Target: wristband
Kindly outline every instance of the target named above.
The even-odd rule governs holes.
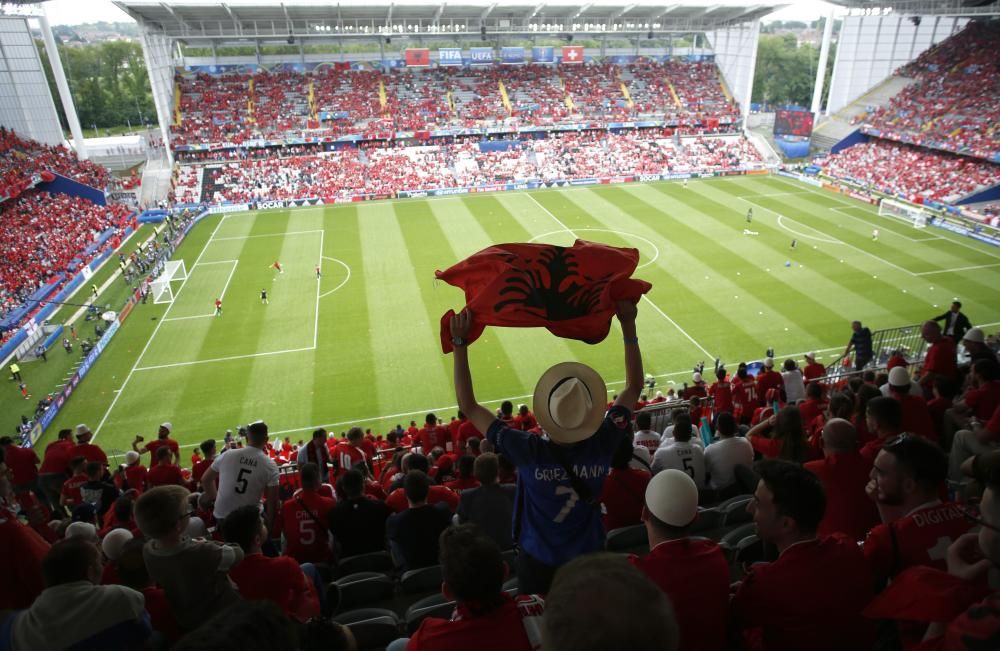
[[[624,337],[623,339],[625,344],[638,344],[638,338],[636,337]]]

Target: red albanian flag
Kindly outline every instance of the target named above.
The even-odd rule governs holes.
[[[618,300],[637,302],[652,287],[650,283],[631,278],[639,259],[638,249],[614,247],[578,239],[571,248],[545,244],[501,244],[484,249],[443,272],[437,270],[436,277],[464,290],[467,304],[473,315],[473,326],[468,339],[470,343],[480,337],[486,325],[516,327],[545,327],[556,336],[597,344],[607,337]],[[453,350],[449,326],[455,311],[449,310],[441,319],[441,339],[443,351],[448,354]]]

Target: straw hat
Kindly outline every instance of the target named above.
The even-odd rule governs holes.
[[[575,362],[564,362],[551,367],[541,377],[536,385],[533,398],[534,414],[542,428],[554,442],[570,444],[585,440],[594,434],[601,425],[606,411],[607,389],[605,383],[598,373],[588,366]]]

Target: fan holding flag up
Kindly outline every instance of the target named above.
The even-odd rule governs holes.
[[[457,315],[450,311],[441,321],[449,336],[444,350],[454,352],[454,379],[459,409],[518,470],[515,535],[519,545],[517,574],[521,594],[546,593],[557,568],[578,556],[603,549],[605,536],[598,499],[616,447],[631,434],[632,409],[642,392],[644,376],[635,323],[638,299],[652,286],[630,277],[638,261],[638,251],[578,241],[572,248],[517,243],[488,248],[437,276],[466,290],[467,307]],[[612,313],[617,316],[623,333],[626,384],[610,410],[606,410],[607,385],[596,371],[578,362],[559,363],[543,373],[534,390],[533,411],[546,436],[540,437],[508,427],[475,399],[467,349],[487,325],[544,326],[557,335],[597,343],[608,335]]]

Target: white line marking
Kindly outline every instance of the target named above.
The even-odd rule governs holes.
[[[781,192],[769,193],[759,193],[755,194],[743,195],[745,197],[775,197],[791,195],[795,195],[812,194],[812,191],[808,190],[800,190],[798,191]]]
[[[845,212],[851,208],[834,207],[829,209],[873,227],[884,227],[883,224],[887,223],[891,223],[895,224],[895,222],[886,222],[872,221],[849,214]],[[885,232],[913,242],[926,242],[936,240],[941,240],[946,239],[936,235],[931,235],[930,237],[918,238],[914,238],[903,234],[891,229],[885,229]],[[871,213],[859,206],[853,209],[865,210],[866,213],[874,217],[878,217],[875,213]]]
[[[249,354],[231,356],[184,362],[172,363],[134,368],[135,372],[181,367],[235,360],[278,355],[290,353],[309,351],[315,350],[315,345],[300,348]]]
[[[271,435],[282,435],[305,431],[311,431],[321,427],[330,428],[376,421],[384,421],[419,414],[425,414],[431,412],[445,412],[449,410],[457,410],[457,405],[424,408],[411,411],[379,416],[360,418],[330,423],[326,423],[270,432]],[[804,351],[799,353],[777,355],[778,358],[796,358],[801,357],[807,352],[812,352],[816,353],[843,350],[843,345],[831,348],[815,349],[811,351]],[[482,401],[484,405],[498,404],[506,400],[514,401],[531,398],[532,394],[523,395]],[[686,370],[654,375],[655,378],[665,378],[690,374],[692,370]],[[626,384],[624,380],[607,383],[609,387]],[[180,445],[181,448],[188,448],[197,447],[200,443]],[[608,388],[608,394],[612,393],[614,389]]]
[[[655,252],[651,259],[641,265],[637,266],[636,270],[642,269],[655,263],[660,254],[660,250],[653,242],[646,238],[635,234],[624,231],[602,228],[582,228],[577,230],[580,232],[606,232],[620,235],[627,239],[629,237],[644,241],[653,248]],[[532,237],[528,242],[534,242],[550,235],[569,232],[575,236],[572,231],[557,230]]]
[[[215,238],[211,241],[217,242],[222,241],[238,240],[269,237],[275,237],[289,235],[306,234],[319,232],[320,233],[325,232],[321,229],[311,229],[313,230],[291,231],[284,233],[277,233],[252,235],[232,236]]]
[[[238,265],[238,261],[233,259],[233,265],[229,275],[225,283],[221,293],[219,297],[220,300],[224,298],[230,284],[232,278]]]
[[[335,292],[345,285],[350,280],[352,272],[350,266],[344,262],[336,258],[323,256],[323,259],[336,262],[344,267],[347,271],[347,276],[343,281],[334,288],[321,294],[318,298],[323,298]]]
[[[708,357],[715,359],[713,355],[693,338],[670,317],[654,303],[645,294],[641,297],[647,303],[653,307],[658,313],[670,323],[694,345]],[[559,224],[562,229],[575,237],[577,237],[573,230],[571,229],[550,211],[537,201],[531,193],[524,193],[527,197]]]
[[[786,218],[782,215],[778,215],[777,219],[777,223],[780,227],[789,232],[802,238],[833,244],[843,244],[840,240],[814,236],[798,231],[784,224],[782,220]],[[787,218],[791,221],[800,224],[817,232],[823,232],[810,226],[803,224],[791,218]]]
[[[979,265],[945,269],[925,272],[920,272],[913,275],[922,276],[938,274],[971,270],[996,267],[1000,266],[1000,263],[990,263],[992,264]]]
[[[161,322],[164,321],[170,322],[196,319],[207,318],[215,316],[213,312],[212,314],[208,314],[196,315],[180,317],[173,317],[162,319],[161,318]]]
[[[220,264],[226,264],[235,263],[239,261],[234,259],[232,260],[225,260],[202,262],[197,264],[197,266],[204,266]],[[195,267],[193,265],[192,269]]]
[[[98,425],[93,432],[93,439],[97,437],[121,395],[123,395],[125,389],[159,330],[165,322],[162,317],[154,329],[133,366],[126,377]],[[215,235],[228,216],[224,214],[203,247],[203,248],[191,269],[198,265],[198,264],[212,242]],[[188,275],[182,283],[175,297],[174,302],[170,303],[164,312],[163,317],[167,315],[176,303],[177,299],[186,285],[190,275]]]
[[[320,294],[320,279],[317,277],[316,287],[314,329],[314,335],[312,348],[316,349],[318,341],[319,302],[321,297]],[[318,263],[321,267],[324,251],[324,240],[325,230],[321,230],[320,244],[319,249],[319,258]]]

